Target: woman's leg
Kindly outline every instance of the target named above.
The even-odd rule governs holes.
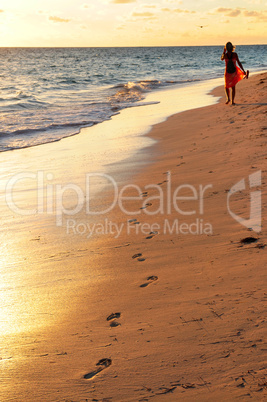
[[[234,105],[235,105],[234,98],[235,100],[235,95],[236,91],[235,90],[235,86],[233,86],[232,89],[232,99],[231,104]]]
[[[229,88],[227,88],[225,87],[226,100],[226,104],[228,104],[230,101],[230,97]]]

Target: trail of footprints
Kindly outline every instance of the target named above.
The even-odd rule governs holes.
[[[96,368],[83,376],[84,379],[89,380],[93,378],[98,374],[108,367],[112,364],[112,360],[109,358],[104,358],[99,360],[96,364]],[[110,323],[110,327],[112,328],[117,327],[121,325],[117,320],[121,317],[121,313],[119,312],[115,312],[117,313],[112,313],[105,319]]]
[[[92,379],[98,374],[107,368],[111,366],[112,362],[111,358],[101,358],[96,364],[95,370],[94,369],[83,376],[84,379],[88,380]],[[111,328],[115,328],[120,326],[122,324],[118,321],[121,317],[120,311],[115,313],[111,313],[106,319],[108,321]],[[141,288],[146,288],[153,283],[158,282],[158,276],[152,275],[147,277],[145,282],[138,286]],[[247,237],[239,241],[240,247],[248,245],[252,243],[258,243],[259,238]],[[139,262],[143,262],[147,259],[144,258],[142,253],[137,253],[133,255],[132,254],[132,258]],[[147,235],[146,239],[152,239],[159,233],[155,231],[156,232],[151,232]],[[183,389],[194,388],[194,384],[182,384]],[[135,217],[127,222],[138,225],[140,223]],[[170,389],[166,389],[162,394],[171,392],[175,389],[177,385],[181,385],[181,384],[174,384],[175,386]],[[148,192],[146,191],[140,194],[141,198],[145,198],[148,196]],[[145,209],[153,205],[149,202],[139,209]],[[266,244],[257,244],[256,247],[259,248],[265,248]],[[161,185],[169,181],[167,179],[157,184]],[[184,161],[176,166],[180,166],[186,163]],[[168,176],[170,172],[164,172],[164,174]],[[178,158],[183,159],[183,155]],[[228,190],[225,191],[228,192]]]
[[[112,364],[112,360],[109,358],[104,358],[99,360],[96,364],[96,368],[83,376],[84,379],[89,380],[94,378],[94,377]],[[120,326],[122,324],[118,320],[121,316],[120,311],[115,313],[111,313],[106,319],[110,324],[109,324],[111,328],[115,328]],[[140,288],[145,288],[154,282],[158,281],[158,276],[152,275],[146,278],[146,282],[140,285]],[[141,253],[137,253],[132,256],[132,259],[136,259],[137,261],[142,262],[146,260]],[[159,233],[155,231],[151,231],[145,239],[151,239]],[[134,224],[140,224],[140,222],[135,218],[132,219],[127,222]],[[144,198],[148,197],[148,192],[146,191],[140,194]],[[139,209],[144,209],[152,205],[152,203],[146,203],[145,206]],[[157,184],[161,185],[169,180],[165,180]],[[169,174],[166,171],[165,174]]]

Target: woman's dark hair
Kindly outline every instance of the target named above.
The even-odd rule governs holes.
[[[228,52],[232,52],[235,48],[231,42],[227,42],[226,45],[226,49]]]

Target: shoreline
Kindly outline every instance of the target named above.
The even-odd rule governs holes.
[[[31,394],[34,401],[47,397],[52,400],[113,397],[117,400],[134,400],[152,397],[156,400],[162,400],[164,392],[181,399],[227,400],[232,395],[239,397],[244,394],[243,388],[247,386],[254,397],[256,382],[260,381],[261,349],[260,333],[262,329],[260,304],[255,305],[256,321],[249,309],[250,325],[243,309],[248,308],[252,296],[249,292],[253,282],[253,299],[261,300],[263,269],[259,264],[264,249],[247,246],[243,249],[238,249],[240,238],[247,236],[247,230],[225,214],[225,191],[243,177],[254,171],[251,166],[261,167],[258,159],[262,158],[260,144],[263,139],[261,130],[253,143],[249,133],[249,129],[255,131],[255,122],[260,126],[260,104],[254,92],[254,105],[242,104],[232,108],[221,103],[180,113],[153,127],[147,135],[158,141],[154,145],[153,164],[146,165],[137,175],[133,172],[134,181],[144,191],[147,184],[156,184],[166,191],[170,177],[165,173],[170,171],[175,185],[189,183],[197,187],[200,183],[207,186],[213,180],[214,192],[207,191],[203,201],[209,205],[206,218],[217,229],[210,235],[177,238],[173,233],[163,235],[153,233],[149,239],[142,233],[121,236],[119,240],[111,237],[99,239],[97,249],[91,250],[90,263],[98,268],[99,279],[93,284],[86,298],[82,282],[86,275],[86,257],[89,251],[75,251],[71,247],[71,263],[78,259],[77,270],[81,262],[85,263],[81,278],[82,299],[76,298],[77,307],[74,326],[66,316],[58,331],[51,334],[44,332],[33,354],[28,351],[33,368],[27,368],[22,358],[21,362],[23,375],[19,374],[17,378],[22,384],[25,379],[24,391],[27,396],[27,379],[31,380]],[[139,212],[146,201],[153,204],[142,210],[143,214],[133,218],[149,224],[155,221],[152,215],[147,215],[145,211],[156,207],[156,187],[136,205],[136,200],[130,200],[128,206]],[[112,359],[112,365],[89,380],[83,376],[94,371],[96,363],[103,358]],[[238,370],[243,374],[248,370],[254,370],[255,380],[239,387],[233,378],[238,376]],[[251,84],[249,80],[238,87],[237,100],[243,101]],[[115,208],[108,217],[115,222],[125,222],[125,214]],[[122,313],[116,321],[121,325],[110,327],[107,316],[117,311]],[[238,113],[249,110],[246,124],[240,129],[243,120]],[[102,191],[101,198],[110,199],[110,188]],[[55,258],[56,267],[66,263],[66,255],[61,255],[59,264]],[[227,155],[231,143],[242,145],[242,156],[237,145]],[[249,114],[252,107],[258,118],[252,123]],[[259,236],[261,242],[267,241],[265,227]],[[249,268],[244,272],[244,257],[238,259],[243,251]],[[260,76],[251,79],[260,90]],[[235,200],[235,208],[242,206],[242,198]],[[239,303],[234,299],[234,292],[238,287]],[[252,268],[257,270],[257,277],[250,278]],[[219,138],[211,136],[215,128],[219,131]],[[136,254],[142,254],[141,261],[131,257]],[[221,372],[218,368],[223,362],[225,371]],[[176,127],[185,135],[178,137]],[[229,118],[229,123],[222,119],[222,115]],[[252,156],[247,156],[249,144]],[[245,164],[248,160],[251,165],[248,170]],[[227,160],[232,166],[223,165]],[[234,263],[235,273],[230,269]],[[211,347],[212,341],[219,345]],[[40,375],[45,368],[45,376]]]
[[[188,87],[196,85],[205,86],[205,84],[209,84],[210,82],[214,82],[214,86],[215,87],[219,86],[215,82],[223,79],[217,76],[217,78],[209,79],[186,81],[182,83],[177,83],[170,87],[165,87],[157,89],[152,90],[146,93],[146,97],[142,100],[132,104],[131,106],[123,108],[113,114],[108,118],[100,122],[91,124],[87,126],[83,126],[79,127],[77,132],[67,135],[57,139],[51,140],[46,142],[29,145],[22,146],[19,148],[12,148],[8,149],[0,150],[0,154],[3,154],[7,152],[11,152],[23,150],[49,144],[53,144],[72,137],[83,134],[83,131],[102,124],[106,122],[111,122],[114,118],[122,113],[126,110],[139,107],[152,106],[156,104],[161,103],[161,100],[156,99],[154,95],[160,94],[159,96],[161,99],[161,93],[167,92],[165,93],[182,90]],[[170,115],[182,112],[183,110],[174,111],[170,114],[166,109],[165,113],[166,113],[165,119],[167,119]],[[265,70],[252,71],[251,69],[250,74],[251,76],[263,73]],[[158,123],[154,121],[150,124],[150,127]],[[193,109],[196,107],[202,107],[194,105],[191,109]],[[146,101],[151,98],[150,103]],[[209,92],[206,93],[209,94]],[[142,133],[139,134],[142,135]]]
[[[23,150],[59,142],[66,139],[87,133],[89,136],[91,131],[100,131],[99,126],[110,124],[114,124],[113,122],[115,118],[115,125],[119,115],[125,122],[126,118],[123,116],[129,110],[138,108],[140,107],[148,109],[148,112],[141,113],[136,110],[136,116],[150,114],[150,122],[148,119],[147,123],[150,127],[157,123],[155,119],[156,112],[153,114],[153,106],[165,101],[169,94],[176,92],[178,95],[180,91],[184,91],[188,88],[196,86],[197,87],[210,87],[214,81],[214,87],[217,86],[216,81],[220,81],[220,77],[214,79],[198,80],[173,84],[172,85],[148,91],[146,94],[145,98],[127,107],[125,107],[115,112],[108,118],[103,120],[103,121],[86,126],[81,126],[78,131],[72,134],[64,136],[61,138],[52,140],[38,144],[29,145],[18,148],[11,148],[0,151],[0,153],[11,152]],[[147,132],[147,128],[137,126],[136,123],[135,132],[141,136],[143,132]],[[175,109],[171,112],[169,112],[166,106],[165,109],[166,117],[161,111],[161,118],[167,118],[170,113],[179,113],[179,107],[176,112]],[[201,106],[201,100],[199,97],[198,101]],[[205,88],[202,94],[203,96],[205,92]],[[187,104],[185,108],[189,108]],[[185,91],[184,95],[187,95]]]

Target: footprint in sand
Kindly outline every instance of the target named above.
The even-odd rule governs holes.
[[[142,256],[142,253],[136,253],[138,254],[134,254],[132,257],[132,259],[134,259]]]
[[[121,325],[120,323],[116,321],[112,321],[110,324],[110,327],[113,328],[117,327]]]
[[[145,284],[140,285],[141,288],[147,287],[148,285],[158,280],[158,277],[156,276],[150,276],[147,278],[147,282],[143,283]]]
[[[140,208],[141,209],[145,209],[150,206],[152,206],[152,203],[149,202],[145,204],[146,205]]]
[[[148,196],[148,192],[146,190],[144,193],[143,191],[140,195],[141,197],[146,198]]]
[[[157,231],[153,231],[151,232],[150,232],[148,236],[147,235],[146,239],[151,239],[159,233]]]
[[[110,366],[112,364],[112,360],[108,358],[104,358],[100,360],[99,360],[97,364],[95,365],[98,366],[96,369],[84,375],[84,378],[87,379],[91,379],[103,370]]]
[[[118,319],[121,317],[121,313],[119,312],[115,313],[112,313],[108,316],[106,320],[109,321],[111,321],[110,326],[110,327],[114,328],[120,326],[121,324],[117,321],[115,320]]]
[[[142,253],[136,253],[138,254],[134,254],[132,257],[132,259],[136,259],[137,257],[137,260],[143,262],[141,261],[145,261],[145,258],[142,257]]]
[[[116,313],[112,313],[107,317],[107,321],[110,321],[111,320],[120,318],[121,314],[122,313],[118,312]]]
[[[128,220],[128,223],[136,224],[136,225],[141,223],[135,218],[134,219]]]

